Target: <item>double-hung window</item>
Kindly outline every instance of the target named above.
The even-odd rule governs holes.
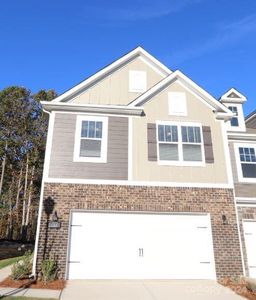
[[[162,122],[158,122],[157,126],[158,134],[158,162],[165,164],[176,164],[191,165],[189,164],[201,165],[204,160],[202,138],[202,129],[200,124],[195,124],[191,123],[187,124],[180,123]]]
[[[81,116],[78,116],[76,124],[75,144],[74,155],[74,161],[95,162],[106,162],[107,154],[107,133],[108,119],[105,117]]]
[[[237,150],[237,164],[239,179],[242,181],[246,181],[250,182],[251,181],[255,182],[256,180],[256,145],[247,145],[242,144],[235,146],[237,147],[236,152]]]
[[[229,106],[228,108],[232,111],[234,115],[230,121],[230,125],[233,127],[237,127],[239,126],[238,111],[238,107],[234,106]]]

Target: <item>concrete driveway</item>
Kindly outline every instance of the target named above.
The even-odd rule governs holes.
[[[81,300],[169,300],[171,299],[178,300],[240,300],[244,299],[231,291],[231,290],[220,285],[214,281],[202,280],[69,280],[66,287],[63,291],[61,298],[61,300],[74,300],[72,299]]]

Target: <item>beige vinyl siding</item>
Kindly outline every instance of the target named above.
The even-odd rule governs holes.
[[[250,120],[246,122],[246,127],[256,129],[256,112],[255,114]]]
[[[235,196],[238,197],[256,197],[256,184],[254,183],[249,183],[239,182],[238,177],[237,165],[236,164],[235,150],[234,146],[236,142],[229,142],[230,158],[231,158],[232,170],[234,183],[235,191]],[[253,144],[253,142],[247,141],[243,142],[246,144]]]
[[[77,114],[61,113],[56,113],[54,127],[52,146],[50,162],[49,173],[49,178],[91,179],[123,180],[126,180],[128,176],[128,117],[108,117],[108,136],[107,159],[107,163],[73,162],[75,135],[76,120]]]
[[[79,93],[72,101],[73,103],[84,104],[90,104],[105,105],[109,104],[116,105],[126,105],[136,98],[141,94],[139,93],[129,92],[129,70],[138,71],[145,71],[147,78],[147,89],[148,89],[164,78],[158,72],[153,69],[139,57],[136,58],[124,65],[107,76],[84,91]]]
[[[133,119],[133,179],[141,181],[183,182],[198,183],[210,183],[223,184],[228,183],[228,178],[226,166],[226,159],[230,159],[225,157],[223,138],[221,126],[221,121],[216,120],[211,108],[209,107],[177,82],[174,82],[155,96],[149,101],[143,105],[145,110],[145,117]],[[162,121],[173,121],[196,122],[200,123],[204,126],[210,126],[212,138],[214,157],[214,163],[206,165],[202,167],[196,166],[173,166],[159,165],[157,161],[149,161],[147,151],[147,123],[156,123],[157,120]],[[187,116],[172,116],[168,115],[168,92],[185,92],[187,100]]]

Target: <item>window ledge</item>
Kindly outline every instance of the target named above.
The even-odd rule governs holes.
[[[189,167],[193,166],[191,167],[204,167],[206,166],[205,162],[187,162],[181,161],[183,162],[179,161],[163,161],[159,160],[157,161],[158,165],[175,166]]]

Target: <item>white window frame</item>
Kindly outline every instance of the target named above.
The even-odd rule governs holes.
[[[87,162],[102,163],[106,163],[107,161],[107,150],[108,128],[108,117],[88,116],[77,116],[76,123],[75,139],[74,148],[74,152],[73,161],[76,162]],[[81,137],[81,132],[82,122],[84,121],[93,121],[98,122],[96,121],[102,122],[102,128],[101,149],[101,153],[100,157],[84,157],[80,156],[80,147],[82,138]]]
[[[142,93],[146,91],[147,89],[147,75],[146,71],[134,70],[130,70],[129,73],[129,92]],[[133,76],[137,75],[139,74],[143,77],[142,80],[143,80],[142,85],[144,85],[140,88],[134,88],[133,83]]]
[[[236,107],[237,109],[238,117],[237,115],[239,126],[231,126],[231,120],[227,122],[227,127],[229,131],[245,131],[245,124],[243,111],[242,104],[231,103],[227,103],[226,106],[229,107]]]
[[[204,144],[202,128],[202,124],[201,123],[193,122],[182,122],[164,121],[160,121],[160,120],[156,122],[156,123],[157,151],[157,161],[159,165],[163,165],[182,166],[194,166],[205,167],[205,159]],[[158,125],[164,125],[177,126],[178,128],[178,154],[179,160],[177,161],[160,160],[159,150],[158,129]],[[198,127],[200,128],[201,140],[201,144],[197,143],[194,145],[201,145],[202,157],[202,161],[184,161],[183,158],[183,150],[182,145],[185,144],[193,144],[191,143],[183,143],[182,140],[182,134],[181,127],[183,126],[189,126]]]
[[[242,167],[240,159],[240,155],[239,150],[240,147],[245,148],[254,148],[256,153],[256,142],[255,144],[241,143],[235,143],[234,146],[235,154],[236,166],[238,177],[239,182],[254,183],[256,182],[256,178],[249,178],[243,177]]]
[[[187,102],[186,93],[182,92],[169,92],[168,95],[168,111],[169,115],[183,116],[187,116]],[[184,104],[185,108],[183,112],[176,112],[172,110],[173,105],[172,103],[173,99],[177,99],[176,96],[182,96],[182,101],[184,101],[185,105]]]

